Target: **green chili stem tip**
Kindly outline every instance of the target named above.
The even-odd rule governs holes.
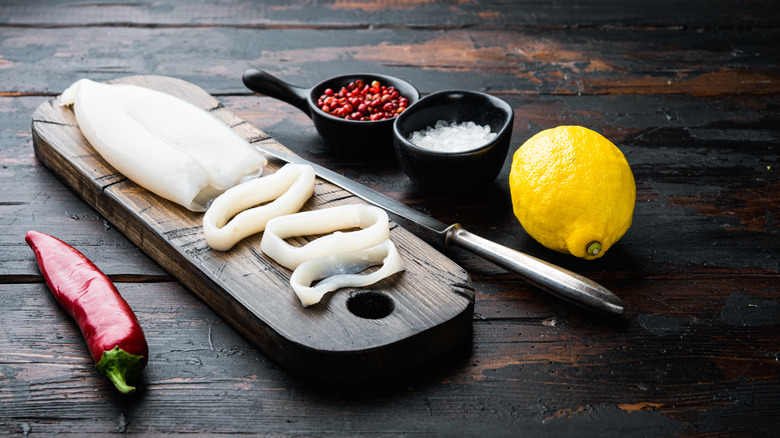
[[[121,393],[126,394],[134,391],[135,387],[128,385],[125,380],[134,378],[138,373],[137,367],[143,356],[132,355],[117,347],[109,351],[104,351],[101,359],[96,367],[113,382],[115,386]]]

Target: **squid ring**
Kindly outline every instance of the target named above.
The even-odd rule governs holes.
[[[203,218],[204,233],[209,246],[215,250],[226,251],[246,237],[264,230],[268,221],[272,218],[297,212],[313,194],[315,175],[314,171],[310,165],[286,164],[274,174],[245,182],[229,189],[215,199],[206,212]],[[273,202],[252,208],[251,207],[269,201]]]
[[[389,220],[386,212],[380,208],[363,204],[355,204],[297,213],[277,217],[268,221],[261,242],[261,250],[281,265],[293,270],[305,261],[333,254],[351,252],[373,246],[389,238]],[[283,240],[295,236],[318,235],[332,233],[316,239],[300,247],[294,247]],[[355,231],[339,231],[350,228],[361,228]]]
[[[326,293],[345,287],[363,287],[375,283],[404,269],[404,263],[396,247],[389,238],[375,246],[348,253],[335,254],[309,260],[302,263],[294,271],[290,280],[292,287],[304,307],[318,303]],[[368,274],[359,274],[362,270],[381,264],[381,268]],[[310,285],[317,280],[322,280],[313,287]]]

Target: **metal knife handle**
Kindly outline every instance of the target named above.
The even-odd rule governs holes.
[[[504,268],[519,274],[535,285],[565,300],[585,308],[602,312],[621,315],[624,310],[624,304],[615,294],[597,283],[580,275],[531,256],[493,242],[467,231],[458,224],[453,224],[444,233],[444,240],[447,245],[456,245],[484,258]]]

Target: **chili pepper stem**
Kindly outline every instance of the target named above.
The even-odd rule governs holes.
[[[104,351],[100,361],[97,363],[97,368],[113,382],[115,386],[121,393],[126,394],[135,391],[135,387],[128,385],[126,380],[134,378],[139,372],[138,366],[143,357],[130,354],[121,349],[116,345],[112,350]]]

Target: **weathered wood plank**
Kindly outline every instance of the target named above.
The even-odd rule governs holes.
[[[408,80],[424,93],[450,88],[485,90],[500,94],[559,94],[563,95],[622,94],[661,94],[715,96],[735,94],[778,95],[780,87],[776,69],[780,48],[766,43],[777,39],[777,30],[710,30],[706,31],[663,29],[647,32],[628,30],[603,31],[595,29],[556,30],[538,29],[457,29],[446,32],[414,29],[329,30],[226,28],[109,28],[95,39],[95,28],[0,28],[0,64],[4,73],[0,78],[0,92],[5,94],[30,93],[56,94],[82,76],[101,81],[128,75],[154,74],[177,77],[197,84],[213,94],[249,94],[240,79],[245,70],[256,66],[297,85],[310,86],[330,77],[351,72],[370,71],[391,74]]]
[[[777,192],[779,160],[773,146],[780,138],[780,113],[770,97],[702,99],[693,97],[625,96],[545,96],[505,97],[516,111],[512,152],[536,131],[561,124],[585,125],[601,131],[624,151],[638,181],[638,200],[634,225],[609,255],[596,262],[582,262],[544,249],[526,235],[511,212],[507,181],[509,159],[490,194],[474,198],[451,199],[427,196],[414,187],[393,162],[366,163],[359,158],[325,147],[307,116],[289,105],[263,97],[232,96],[223,99],[227,107],[263,129],[302,156],[328,167],[340,169],[348,176],[448,222],[460,222],[487,237],[580,272],[602,278],[642,275],[650,276],[716,272],[744,273],[778,272],[778,203]],[[28,128],[38,97],[0,99],[0,109],[6,116],[0,174],[0,235],[5,243],[0,270],[4,275],[38,277],[21,236],[29,229],[37,226],[43,231],[58,232],[92,258],[111,276],[157,276],[166,274],[115,230],[103,231],[111,225],[67,189],[34,159]],[[437,248],[455,260],[473,274],[501,274],[501,270],[465,252],[446,248],[433,241]],[[96,233],[101,235],[94,245]]]
[[[381,27],[385,26],[402,27],[456,28],[461,27],[593,27],[597,26],[616,27],[774,27],[779,12],[775,3],[766,0],[746,2],[724,0],[679,2],[671,0],[661,0],[654,2],[625,2],[618,8],[609,0],[551,2],[500,0],[473,2],[421,0],[412,1],[344,0],[311,2],[302,0],[291,1],[281,0],[194,3],[184,0],[145,3],[118,1],[81,2],[77,0],[61,0],[57,2],[3,2],[0,6],[0,23],[33,26],[223,26],[353,28]]]
[[[778,186],[780,123],[778,99],[778,2],[725,0],[676,2],[558,1],[554,2],[393,0],[160,2],[129,2],[121,0],[24,2],[0,1],[0,360],[0,434],[81,436],[120,433],[155,435],[179,433],[326,436],[404,435],[495,436],[775,436],[778,426],[778,261],[780,257]],[[600,320],[555,299],[469,253],[434,245],[471,273],[476,295],[473,342],[416,374],[362,386],[320,386],[296,379],[261,353],[129,241],[41,166],[32,153],[30,118],[37,106],[81,77],[105,80],[131,74],[161,74],[187,79],[218,95],[227,107],[296,152],[447,221],[461,221],[480,234],[581,272],[617,292],[629,306],[623,318]],[[291,82],[306,86],[347,70],[381,71],[409,79],[426,94],[446,87],[485,90],[507,99],[517,113],[513,150],[535,131],[565,123],[584,125],[604,133],[624,151],[638,179],[638,201],[634,227],[604,258],[592,264],[551,253],[535,244],[514,221],[503,181],[481,199],[440,199],[417,191],[391,162],[371,162],[324,147],[306,116],[288,105],[248,93],[239,77],[249,66],[264,68]],[[154,352],[137,395],[119,398],[93,367],[75,325],[53,302],[21,237],[28,228],[62,234],[110,274],[141,319]]]
[[[37,435],[83,431],[101,434],[117,431],[132,433],[210,433],[250,432],[262,434],[343,435],[418,433],[425,434],[511,436],[519,431],[539,435],[553,430],[590,434],[608,428],[634,431],[661,430],[670,435],[711,427],[745,433],[771,430],[777,405],[777,341],[773,333],[780,302],[760,291],[735,292],[729,297],[719,297],[708,310],[689,310],[702,304],[698,288],[717,287],[718,278],[688,288],[664,307],[654,295],[661,289],[680,291],[678,280],[658,280],[641,291],[651,312],[631,315],[620,323],[563,315],[534,318],[475,320],[473,347],[455,351],[427,369],[369,385],[319,386],[292,377],[260,353],[178,283],[118,284],[119,290],[138,315],[150,345],[150,360],[137,394],[127,398],[114,397],[110,383],[95,370],[77,327],[55,302],[44,285],[0,285],[0,326],[15,328],[0,332],[0,424],[4,431],[21,431],[24,422]],[[750,404],[749,421],[740,420],[745,402]],[[764,280],[762,287],[771,288],[773,283]],[[737,281],[725,287],[740,288]]]

